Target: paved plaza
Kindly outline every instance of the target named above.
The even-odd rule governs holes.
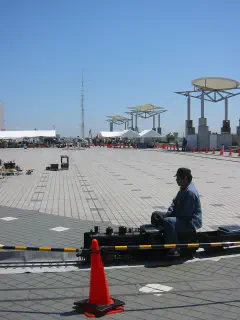
[[[132,319],[155,320],[159,319],[166,320],[190,320],[202,319],[206,320],[219,319],[228,320],[232,319],[239,320],[240,316],[240,258],[233,258],[226,261],[222,260],[216,262],[210,261],[169,266],[168,268],[140,268],[118,269],[107,269],[106,274],[111,295],[118,299],[123,300],[126,304],[124,313],[107,316],[103,318],[123,320]],[[73,312],[73,303],[89,296],[89,272],[79,272],[73,272],[30,274],[12,274],[0,276],[0,318],[5,320],[14,319],[26,320],[33,319],[38,320],[69,319],[74,320],[87,318],[83,315]]]
[[[80,247],[83,243],[83,234],[95,225],[105,228],[109,225],[123,225],[137,227],[143,223],[149,223],[152,211],[167,209],[178,189],[174,176],[178,167],[185,166],[192,170],[193,180],[201,196],[204,222],[203,230],[214,230],[221,225],[240,224],[239,199],[240,162],[238,157],[222,157],[203,154],[181,153],[160,150],[110,149],[96,147],[84,150],[38,149],[1,149],[0,158],[4,161],[15,161],[21,168],[34,168],[33,174],[7,177],[0,180],[0,243],[6,245],[18,245],[64,247]],[[239,251],[230,248],[229,255],[216,256],[165,265],[146,265],[105,268],[111,295],[126,302],[125,312],[117,315],[106,316],[106,319],[161,319],[165,320],[172,319],[240,319],[240,260]],[[34,319],[49,320],[66,318],[71,320],[84,319],[84,315],[78,314],[72,309],[74,301],[89,297],[89,270],[57,265],[24,268],[16,265],[16,260],[23,265],[28,259],[46,261],[48,253],[31,253],[16,252],[14,257],[3,251],[0,254],[0,319]],[[70,161],[70,169],[66,171],[51,172],[44,169],[51,163],[59,163],[62,154],[68,154]],[[61,260],[74,258],[76,254],[61,256]],[[10,265],[9,258],[13,259]]]
[[[219,224],[233,224],[240,223],[239,200],[240,184],[240,158],[221,157],[213,160],[211,156],[197,155],[149,150],[90,148],[92,149],[70,151],[55,149],[30,149],[26,150],[16,149],[1,149],[1,157],[3,161],[15,160],[22,167],[31,167],[35,169],[31,176],[23,175],[0,179],[1,188],[0,193],[0,205],[8,207],[29,210],[35,210],[41,212],[70,218],[100,222],[109,222],[118,225],[138,226],[143,223],[149,223],[152,211],[167,209],[178,190],[174,176],[177,169],[182,166],[188,167],[192,170],[193,180],[201,196],[204,221],[204,229],[212,230]],[[51,172],[44,169],[51,163],[59,163],[61,154],[69,154],[70,162],[70,170],[66,171]]]

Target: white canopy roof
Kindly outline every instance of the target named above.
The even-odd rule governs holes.
[[[123,138],[127,138],[132,139],[130,138],[135,138],[139,137],[139,134],[137,132],[130,130],[126,130],[122,131],[120,136]]]
[[[56,131],[54,130],[30,130],[28,131],[0,131],[0,139],[14,139],[25,138],[44,137],[56,137]]]
[[[149,138],[157,138],[161,137],[161,135],[155,131],[153,130],[143,130],[140,134],[139,132],[140,137]]]
[[[118,137],[127,138],[131,139],[139,137],[139,135],[138,133],[131,130],[125,130],[123,131],[116,131],[110,132],[102,131],[100,132],[100,136],[103,138],[114,138]]]
[[[110,138],[119,137],[120,132],[112,131],[114,132],[108,131],[101,131],[100,134],[101,137],[104,138]]]

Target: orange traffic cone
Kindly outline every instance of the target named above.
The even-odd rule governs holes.
[[[229,152],[229,156],[232,156],[232,148],[230,148]]]
[[[110,295],[103,264],[101,258],[99,245],[97,239],[92,239],[91,267],[90,286],[90,290],[89,299],[81,300],[83,301],[74,302],[75,308],[76,310],[80,309],[84,311],[85,315],[92,318],[122,312],[124,311],[123,306],[125,303],[119,300],[111,298]]]

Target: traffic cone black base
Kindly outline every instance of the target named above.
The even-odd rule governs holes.
[[[86,299],[81,301],[75,302],[74,303],[75,306],[73,307],[76,311],[80,310],[84,312],[87,317],[92,317],[90,318],[98,317],[102,317],[102,316],[116,313],[123,312],[123,307],[125,304],[124,302],[117,299],[111,299],[113,300],[113,304],[107,305],[96,305],[88,303],[89,299]]]

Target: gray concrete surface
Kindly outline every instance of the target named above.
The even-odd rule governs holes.
[[[1,158],[6,161],[15,159],[18,164],[24,167],[34,167],[34,172],[31,176],[21,175],[0,180],[0,205],[8,207],[26,210],[36,210],[40,212],[83,220],[137,226],[142,223],[146,223],[150,221],[151,212],[159,208],[162,209],[167,208],[178,190],[175,180],[174,175],[178,167],[187,165],[192,171],[195,184],[201,196],[204,219],[204,229],[212,230],[218,224],[233,224],[240,223],[239,202],[239,196],[240,162],[217,160],[204,156],[163,152],[159,152],[130,149],[114,149],[92,148],[84,150],[68,151],[56,149],[37,149],[31,150],[1,149]],[[51,163],[60,162],[60,155],[67,153],[70,158],[70,171],[46,172],[45,167]]]
[[[170,319],[174,320],[211,319],[240,319],[240,267],[240,259],[236,257],[226,261],[222,260],[216,262],[210,261],[200,262],[193,264],[174,265],[167,268],[151,268],[109,269],[106,272],[111,296],[124,301],[126,305],[123,313],[106,316],[105,319]],[[70,272],[66,273],[25,274],[17,275],[0,275],[0,319],[38,319],[45,320],[66,318],[73,320],[86,318],[85,316],[77,313],[72,309],[74,302],[89,297],[89,272]]]
[[[201,196],[204,219],[204,229],[215,229],[220,225],[240,224],[239,201],[239,179],[240,175],[238,158],[232,159],[214,159],[209,155],[195,155],[154,150],[127,150],[93,148],[86,150],[68,151],[56,149],[27,150],[1,149],[0,158],[6,161],[15,160],[21,167],[34,167],[32,176],[22,175],[0,179],[0,243],[6,245],[77,246],[82,242],[83,234],[96,224],[105,228],[108,224],[138,226],[142,223],[149,223],[151,212],[158,208],[162,209],[167,208],[178,190],[174,176],[178,167],[187,166],[192,170],[195,184]],[[106,319],[236,319],[240,319],[240,308],[239,255],[229,255],[180,264],[152,265],[118,269],[106,269],[110,292],[113,297],[123,300],[126,304],[124,313],[107,316]],[[74,301],[89,297],[89,271],[56,272],[56,267],[45,273],[34,273],[14,274],[13,267],[10,273],[0,274],[0,319],[61,319],[65,317],[71,319],[82,319],[86,317],[72,310]],[[54,172],[44,171],[49,163],[60,162],[60,155],[67,153],[70,158],[70,171]],[[63,231],[52,230],[61,227]]]

